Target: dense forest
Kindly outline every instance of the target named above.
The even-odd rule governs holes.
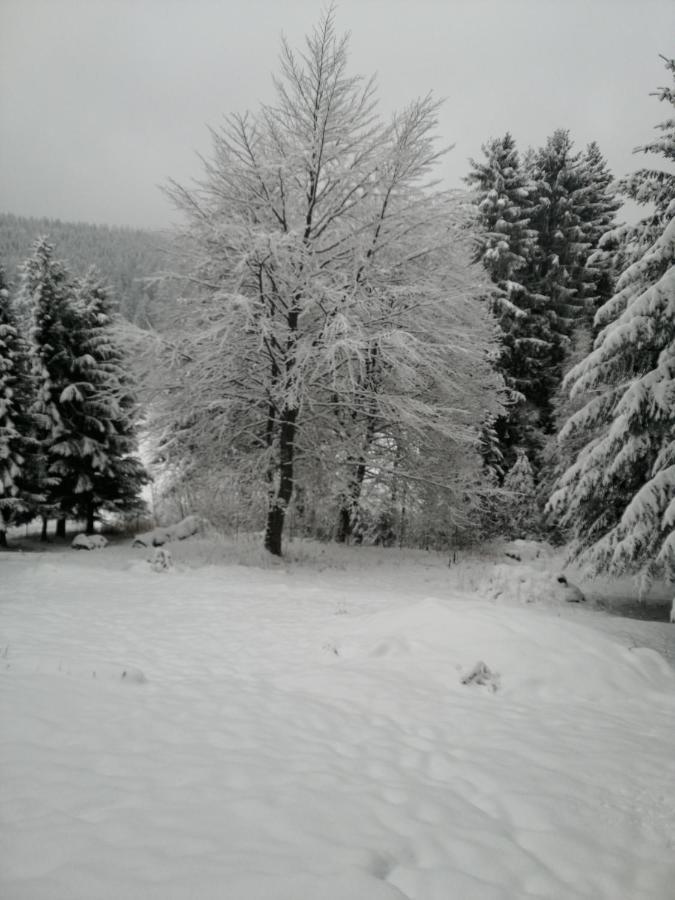
[[[639,152],[662,158],[667,167],[644,167],[617,182],[596,142],[580,148],[566,129],[557,129],[541,147],[519,148],[513,134],[489,139],[466,173],[468,193],[442,190],[430,179],[441,155],[436,136],[438,105],[430,96],[414,102],[388,121],[379,118],[372,83],[347,75],[347,40],[336,35],[330,13],[308,37],[301,63],[284,44],[275,105],[246,116],[231,116],[213,135],[213,152],[198,187],[167,187],[185,225],[177,237],[185,277],[180,302],[159,277],[169,240],[147,232],[0,216],[0,255],[11,281],[2,294],[0,429],[6,445],[1,503],[6,526],[36,512],[44,517],[86,516],[90,528],[101,509],[135,509],[134,495],[147,477],[139,465],[128,466],[141,420],[164,503],[197,511],[221,528],[264,529],[266,550],[281,556],[284,528],[322,539],[442,548],[499,534],[562,540],[599,568],[642,572],[646,579],[675,568],[675,174],[675,131],[668,117]],[[115,345],[111,330],[113,307],[99,280],[107,280],[122,315],[140,327],[144,408],[139,415],[124,357],[132,351]],[[626,197],[642,205],[645,217],[630,227],[616,218]],[[675,106],[672,86],[658,89],[658,100]]]
[[[57,256],[65,262],[74,275],[83,276],[91,265],[95,267],[108,284],[121,314],[130,321],[145,327],[152,321],[160,289],[155,279],[168,266],[167,253],[170,238],[160,232],[82,223],[71,223],[45,218],[28,218],[0,212],[0,258],[10,285],[18,286],[20,279],[19,268],[30,254],[33,245],[40,236],[48,236]]]

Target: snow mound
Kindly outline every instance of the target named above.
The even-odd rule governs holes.
[[[491,567],[479,586],[480,593],[489,600],[518,604],[538,604],[548,606],[557,606],[563,603],[576,603],[586,601],[583,592],[563,575],[550,568],[538,568],[532,565],[499,563]]]
[[[71,543],[71,548],[78,550],[93,550],[102,549],[106,547],[108,543],[107,539],[102,535],[88,535],[81,533],[76,535]]]
[[[406,680],[443,681],[449,692],[461,690],[466,675],[477,674],[470,682],[499,684],[499,695],[555,699],[578,698],[592,699],[612,697],[642,701],[646,692],[675,695],[675,672],[657,652],[643,648],[628,648],[592,628],[554,616],[545,610],[519,609],[497,608],[476,603],[466,604],[431,597],[415,603],[343,622],[345,630],[344,640],[334,641],[338,659],[350,665],[372,667],[378,665],[403,671]],[[483,667],[490,677],[478,678],[477,665]]]
[[[516,539],[511,541],[499,542],[496,548],[499,554],[505,556],[518,562],[531,563],[537,561],[544,563],[551,559],[556,554],[554,549],[548,542],[520,539]]]
[[[4,785],[0,828],[0,896],[20,900],[193,900],[525,900],[632,900],[672,896],[675,831],[672,732],[675,709],[675,675],[656,652],[635,646],[637,624],[625,619],[623,637],[606,635],[578,621],[617,622],[578,607],[565,607],[567,615],[536,606],[501,605],[448,585],[431,570],[391,552],[392,566],[341,572],[278,571],[231,566],[158,577],[129,545],[114,544],[100,560],[59,550],[0,556],[0,755]],[[649,622],[671,639],[672,625]],[[334,614],[346,602],[348,615]]]
[[[200,521],[198,517],[191,515],[173,525],[165,527],[159,527],[150,531],[137,535],[134,539],[132,546],[137,547],[158,547],[170,542],[184,540],[198,533],[200,526]]]

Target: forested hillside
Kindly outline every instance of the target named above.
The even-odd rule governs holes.
[[[57,258],[67,261],[69,272],[83,277],[91,265],[95,266],[110,286],[114,302],[118,304],[121,314],[131,321],[143,325],[153,320],[153,306],[158,300],[159,287],[152,279],[167,267],[166,250],[169,241],[162,233],[137,229],[65,222],[57,219],[27,218],[0,212],[0,263],[4,265],[9,283],[16,287],[19,281],[19,266],[30,256],[33,244],[38,237],[46,235],[54,247]]]

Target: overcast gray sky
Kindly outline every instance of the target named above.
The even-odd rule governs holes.
[[[184,182],[201,172],[196,152],[209,153],[208,124],[217,125],[223,114],[252,108],[273,97],[271,74],[276,70],[281,33],[296,47],[326,7],[322,0],[0,0],[0,210],[22,214],[92,222],[156,227],[169,224],[175,216],[158,186],[171,177]],[[541,144],[556,127],[568,127],[579,148],[595,138],[617,176],[633,170],[639,162],[630,151],[651,137],[653,126],[666,117],[666,109],[647,94],[669,79],[658,54],[675,55],[675,3],[671,0],[340,0],[337,5],[337,29],[351,32],[351,72],[377,76],[383,113],[389,112],[430,91],[446,99],[440,119],[441,139],[456,146],[439,172],[450,186],[460,186],[470,156],[479,156],[482,142],[510,130],[521,148]]]

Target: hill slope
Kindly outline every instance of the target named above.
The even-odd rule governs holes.
[[[159,286],[149,280],[167,267],[168,237],[159,232],[81,223],[69,223],[47,218],[27,218],[0,212],[0,262],[5,266],[10,283],[17,287],[20,281],[19,267],[30,254],[32,245],[39,236],[47,235],[54,246],[57,257],[63,259],[72,275],[83,275],[93,264],[109,284],[122,315],[131,321],[143,325],[153,318],[153,307],[158,301]]]

